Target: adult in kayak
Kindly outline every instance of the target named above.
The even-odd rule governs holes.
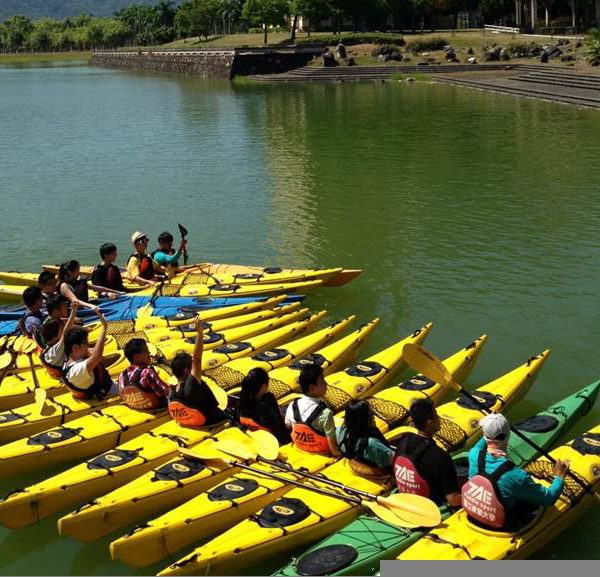
[[[41,362],[52,376],[60,377],[63,366],[66,360],[65,351],[65,337],[69,330],[74,326],[76,319],[76,314],[79,307],[78,303],[74,303],[72,307],[69,316],[64,324],[60,318],[53,318],[46,321],[42,326],[41,331],[41,335],[46,345],[40,356]],[[50,301],[49,307],[52,306],[53,302],[60,303],[64,297],[58,295],[55,301]]]
[[[349,459],[350,466],[356,473],[367,476],[381,476],[391,474],[391,467],[394,457],[394,451],[387,442],[384,436],[375,425],[374,417],[369,404],[364,400],[353,400],[348,405],[345,411],[344,424],[336,430],[336,434],[338,446],[343,456]]]
[[[461,499],[456,472],[452,461],[448,453],[437,445],[433,437],[440,429],[440,419],[433,402],[429,399],[417,399],[410,406],[410,417],[418,432],[404,434],[397,443],[393,464],[393,469],[397,487],[399,492],[418,494],[429,498],[439,505],[447,503],[452,507],[460,507]]]
[[[218,407],[217,401],[209,387],[202,379],[203,329],[202,321],[198,318],[196,322],[196,335],[193,356],[185,352],[178,352],[170,363],[171,369],[178,382],[171,391],[168,402],[168,408],[171,416],[180,426],[193,427],[209,426],[230,418]]]
[[[269,375],[263,368],[257,367],[250,370],[242,382],[238,408],[237,412],[240,422],[251,430],[265,429],[274,434],[280,445],[286,444],[291,441],[290,433],[286,426],[278,404],[273,394],[269,392]]]
[[[102,261],[93,269],[91,277],[93,285],[107,289],[99,291],[99,297],[115,298],[119,294],[125,294],[125,289],[119,268],[114,264],[117,258],[117,247],[111,243],[105,243],[100,248],[100,254]]]
[[[88,333],[83,327],[75,327],[66,332],[65,343],[65,352],[67,359],[62,369],[62,379],[64,383],[71,391],[75,397],[89,399],[95,397],[100,399],[117,393],[117,385],[112,380],[109,374],[102,364],[107,327],[107,321],[101,313],[97,312],[101,325],[99,335],[95,347],[89,350]]]
[[[39,286],[31,286],[26,288],[23,292],[22,298],[26,308],[26,311],[19,321],[19,328],[24,335],[37,340],[44,318],[41,312],[43,301],[42,292]]]
[[[288,406],[285,417],[286,426],[292,430],[291,437],[293,442],[299,449],[309,452],[329,454],[336,456],[341,456],[336,437],[336,430],[332,411],[327,405],[324,399],[327,390],[327,386],[322,367],[315,364],[310,364],[302,366],[298,379],[302,391],[305,396],[295,400]]]
[[[124,348],[125,355],[131,364],[119,377],[118,386],[119,393],[124,403],[136,410],[156,410],[167,406],[167,402],[171,388],[167,383],[162,380],[156,371],[151,365],[151,357],[147,342],[140,338],[135,338],[128,341]]]
[[[152,259],[158,264],[165,268],[170,267],[177,269],[179,266],[178,260],[183,253],[187,242],[185,239],[181,239],[177,252],[173,247],[174,236],[168,232],[162,232],[158,238],[159,248],[152,253]]]
[[[41,310],[43,316],[46,316],[48,314],[47,309],[47,305],[51,297],[55,294],[58,281],[57,280],[56,275],[47,271],[42,271],[38,277],[38,285],[42,292],[42,296],[43,302]]]
[[[510,426],[504,415],[491,413],[480,421],[483,438],[469,451],[469,481],[462,487],[462,505],[466,512],[470,521],[489,530],[514,532],[533,520],[540,507],[549,507],[557,501],[563,490],[565,477],[568,471],[568,462],[557,460],[553,468],[554,478],[549,488],[539,484],[525,471],[514,464],[507,455],[507,448],[510,435]]]
[[[134,246],[135,252],[130,255],[127,264],[127,270],[128,276],[131,281],[141,285],[151,286],[155,284],[153,280],[155,276],[155,264],[150,255],[146,254],[149,240],[147,234],[137,231],[132,234],[131,240]]]

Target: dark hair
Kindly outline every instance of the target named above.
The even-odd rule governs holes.
[[[57,294],[51,297],[48,302],[47,306],[47,310],[49,317],[53,311],[59,310],[62,305],[69,302],[65,296]]]
[[[103,260],[108,255],[113,253],[117,251],[117,246],[111,243],[105,243],[99,248],[100,255]]]
[[[80,327],[75,327],[70,329],[67,333],[65,337],[65,355],[70,356],[74,346],[81,345],[88,342],[88,332],[84,328]]]
[[[124,352],[125,356],[130,363],[134,363],[134,357],[139,354],[145,353],[148,349],[148,345],[146,341],[142,338],[133,338],[126,343],[124,348]]]
[[[42,297],[42,289],[38,286],[29,286],[24,290],[22,295],[23,301],[28,308],[30,308],[36,304]]]
[[[172,234],[168,232],[164,232],[159,235],[158,240],[159,243],[164,243],[173,242],[174,238]]]
[[[435,414],[435,406],[432,400],[428,398],[424,398],[422,399],[418,399],[413,402],[410,407],[410,415],[415,426],[419,430],[423,430],[426,425],[427,421],[432,420]]]
[[[62,323],[58,320],[50,320],[44,323],[41,328],[41,333],[42,337],[48,345],[52,340],[58,336]]]
[[[375,438],[388,445],[386,439],[376,426],[374,420],[372,411],[369,403],[365,400],[353,400],[346,406],[344,423],[346,428],[346,435],[344,444],[351,458],[356,448],[357,442],[362,438]]]
[[[73,272],[79,268],[80,266],[79,262],[75,260],[70,260],[60,265],[59,274],[59,278],[61,282],[66,280],[66,278],[69,272]]]
[[[309,364],[304,364],[301,368],[300,373],[298,379],[302,392],[307,394],[310,386],[316,384],[319,378],[319,377],[323,375],[323,369],[320,365],[313,363]]]
[[[269,382],[269,375],[262,367],[256,367],[251,369],[241,382],[241,390],[239,399],[238,412],[240,416],[251,416],[253,406],[256,401],[256,395],[261,387]]]
[[[49,284],[52,280],[56,280],[56,275],[50,272],[46,271],[42,271],[38,277],[38,285],[40,286]]]
[[[182,351],[178,352],[172,360],[170,364],[171,369],[175,377],[180,381],[185,375],[186,369],[191,371],[192,365],[192,356],[188,353]]]

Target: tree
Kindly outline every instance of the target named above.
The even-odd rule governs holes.
[[[314,23],[316,23],[332,15],[333,11],[331,0],[295,0],[295,7],[298,14],[308,19],[308,33],[310,37],[310,31]],[[295,28],[292,31],[292,40],[294,40]]]
[[[187,2],[181,6],[176,15],[176,26],[182,36],[197,36],[207,38],[214,29],[214,23],[220,19],[220,4],[219,0],[192,0],[191,2]]]
[[[25,16],[16,15],[5,20],[3,24],[4,29],[3,42],[6,50],[10,52],[16,52],[24,47],[28,36],[33,28],[32,22]]]
[[[247,0],[242,12],[242,15],[248,22],[257,26],[262,26],[264,31],[264,44],[267,44],[268,39],[267,35],[269,26],[282,26],[286,25],[290,10],[288,0]]]

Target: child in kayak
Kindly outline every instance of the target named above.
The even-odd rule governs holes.
[[[539,508],[551,506],[559,499],[564,487],[564,480],[569,468],[568,462],[557,460],[553,467],[554,479],[548,488],[534,481],[530,474],[515,465],[508,457],[507,450],[510,433],[509,423],[502,414],[492,413],[480,420],[483,437],[469,452],[469,481],[462,487],[462,504],[470,521],[489,530],[507,531],[511,532],[516,531],[533,520]]]
[[[131,238],[135,251],[128,259],[127,268],[128,277],[131,281],[140,285],[151,286],[155,284],[154,280],[155,274],[155,264],[152,258],[146,252],[149,239],[145,233],[138,232],[134,232]]]
[[[128,341],[124,348],[125,355],[131,364],[119,377],[118,386],[119,394],[126,405],[137,410],[155,410],[166,406],[170,391],[170,386],[162,380],[156,371],[151,365],[151,358],[147,342],[140,338],[135,338]]]
[[[49,342],[46,338],[45,328],[48,324],[52,323],[63,328],[69,315],[69,302],[67,298],[61,295],[54,295],[49,301],[47,307],[47,316],[44,320],[41,327],[38,338],[39,343],[45,348]]]
[[[52,296],[56,292],[57,282],[56,275],[47,271],[43,271],[38,277],[38,285],[41,289],[42,293],[43,302],[41,310],[42,314],[44,317],[48,314],[47,309],[47,305],[49,301]]]
[[[178,260],[183,253],[187,242],[185,239],[181,239],[179,247],[176,252],[173,248],[173,244],[174,238],[172,234],[168,232],[162,232],[158,238],[159,248],[152,253],[152,257],[155,262],[165,268],[169,266],[175,268],[179,268]]]
[[[24,289],[22,297],[26,307],[26,311],[19,321],[19,326],[22,333],[29,337],[37,340],[39,331],[41,328],[43,320],[41,309],[43,302],[42,292],[39,286],[31,286]]]
[[[121,273],[118,267],[114,264],[117,257],[117,247],[111,243],[105,243],[100,248],[100,254],[102,262],[95,267],[91,277],[92,283],[98,287],[103,287],[110,290],[99,290],[99,297],[115,298],[117,295],[126,293],[123,283]]]
[[[178,424],[188,427],[200,427],[212,425],[230,418],[218,407],[217,401],[209,387],[202,379],[203,330],[202,321],[198,318],[196,322],[196,333],[195,344],[192,356],[185,352],[178,353],[171,362],[171,370],[179,382],[170,393],[168,405],[170,415]]]
[[[78,303],[74,303],[65,324],[60,317],[56,318],[48,318],[41,327],[41,336],[46,345],[40,356],[42,362],[53,376],[59,377],[63,366],[66,360],[65,353],[65,337],[69,330],[74,326],[76,319],[76,314],[79,307]],[[51,315],[54,314],[58,305],[59,314],[64,311],[64,307],[68,302],[64,297],[57,295],[54,299],[50,301],[49,306],[52,310]]]
[[[393,464],[394,475],[399,492],[411,493],[428,497],[439,505],[447,503],[452,507],[460,507],[461,503],[457,477],[453,462],[448,453],[437,445],[433,437],[440,429],[441,424],[439,416],[431,399],[417,399],[410,406],[410,417],[418,432],[404,434],[397,443]]]
[[[117,393],[117,387],[102,364],[104,348],[106,338],[107,322],[101,313],[97,312],[101,325],[100,332],[95,347],[89,350],[88,333],[83,327],[73,327],[66,333],[65,342],[65,352],[67,359],[62,370],[62,380],[76,398],[84,398],[89,399],[95,397],[100,399]]]
[[[391,474],[391,467],[394,456],[394,452],[383,435],[376,426],[370,405],[364,400],[353,400],[348,405],[345,411],[345,417],[344,424],[338,428],[336,433],[338,446],[343,456],[349,459],[351,467],[359,474],[379,476]]]
[[[239,403],[237,412],[240,422],[251,430],[266,429],[276,437],[280,445],[286,444],[291,441],[291,436],[286,426],[279,407],[273,394],[269,392],[269,374],[263,369],[258,367],[250,370],[242,382]]]
[[[323,399],[327,391],[327,386],[322,367],[316,364],[309,364],[302,367],[298,380],[304,396],[294,401],[288,406],[285,417],[286,426],[292,429],[291,437],[293,442],[299,449],[309,452],[329,454],[336,456],[341,456],[336,439],[336,430],[332,411]]]

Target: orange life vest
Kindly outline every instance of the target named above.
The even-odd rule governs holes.
[[[321,432],[316,430],[312,425],[314,421],[327,407],[324,402],[320,402],[304,423],[302,420],[298,406],[298,399],[292,402],[292,409],[295,421],[292,427],[291,437],[295,446],[304,451],[311,453],[321,453],[330,454],[329,443],[327,437]]]
[[[206,422],[206,418],[200,410],[192,408],[179,401],[174,400],[170,400],[168,404],[169,415],[180,425],[186,427],[202,427]]]
[[[240,416],[240,420],[241,424],[248,428],[249,430],[253,431],[260,430],[264,430],[270,432],[270,429],[257,423],[256,421],[249,417]]]
[[[144,389],[140,386],[140,379],[144,368],[139,368],[134,371],[130,377],[129,368],[122,373],[123,385],[120,391],[120,395],[124,403],[134,410],[154,410],[163,406],[163,402],[153,391]]]

